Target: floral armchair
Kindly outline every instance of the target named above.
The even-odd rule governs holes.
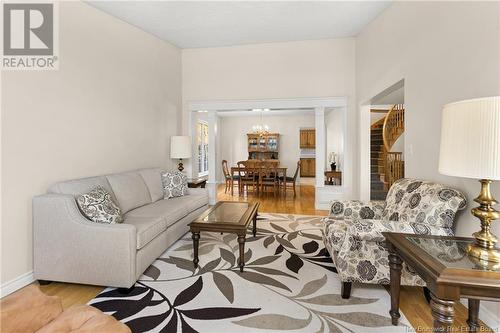
[[[466,207],[466,199],[463,194],[458,191],[436,183],[411,179],[400,179],[393,184],[388,193],[386,201],[372,201],[368,202],[354,201],[332,201],[330,215],[324,219],[323,237],[326,247],[333,259],[342,283],[342,298],[349,298],[352,282],[379,284],[390,284],[389,276],[388,253],[382,232],[396,232],[418,234],[447,235],[453,235],[454,219],[456,212]],[[403,263],[401,282],[404,285],[414,285],[425,286],[425,282],[409,267]]]

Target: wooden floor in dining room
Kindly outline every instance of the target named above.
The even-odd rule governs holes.
[[[218,186],[218,200],[233,201],[260,201],[260,212],[266,212],[308,215],[327,215],[328,211],[315,209],[315,191],[314,186],[308,185],[302,185],[297,187],[297,194],[295,198],[292,191],[288,191],[286,197],[281,194],[275,197],[272,193],[264,193],[259,196],[252,194],[251,190],[249,194],[239,195],[236,188],[233,197],[228,190],[226,194],[224,185]],[[401,291],[400,306],[402,311],[408,319],[414,328],[414,332],[432,332],[432,318],[429,307],[423,295],[422,288],[418,287],[408,287],[402,286]],[[63,307],[66,308],[72,305],[81,304],[85,304],[97,295],[103,288],[99,287],[61,283],[52,283],[48,285],[41,286],[41,290],[47,294],[58,296],[62,299]],[[455,307],[456,314],[452,332],[466,332],[467,309],[461,304],[457,304]],[[483,325],[480,329],[480,332],[493,332]],[[412,332],[411,328],[407,331]]]

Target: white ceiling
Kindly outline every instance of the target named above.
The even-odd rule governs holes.
[[[249,44],[351,37],[356,35],[381,12],[389,5],[391,1],[240,1],[88,1],[91,5],[181,48],[215,47]]]

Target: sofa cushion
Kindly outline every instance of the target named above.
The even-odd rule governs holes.
[[[137,241],[136,248],[139,249],[143,247],[160,234],[167,229],[167,224],[166,220],[162,216],[152,217],[146,217],[128,216],[128,214],[124,222],[135,226],[137,231]]]
[[[189,211],[191,212],[205,205],[208,205],[208,193],[202,193],[198,194],[191,194],[185,197],[190,199],[188,202]]]
[[[112,188],[118,203],[123,213],[125,213],[135,208],[151,203],[151,199],[148,188],[140,174],[136,172],[125,172],[127,173],[114,174],[106,176]]]
[[[131,217],[161,217],[165,218],[168,227],[174,223],[181,219],[187,215],[191,212],[191,208],[193,204],[191,201],[191,196],[177,197],[179,198],[164,199],[148,205],[134,209],[126,214],[126,218]]]
[[[114,202],[109,193],[102,186],[97,186],[96,188],[87,193],[78,196],[77,203],[82,213],[90,220],[94,222],[111,224],[124,222],[123,220],[120,209]]]
[[[150,168],[144,169],[138,171],[145,183],[148,188],[151,198],[151,202],[155,202],[163,198],[163,189],[162,185],[161,174],[162,170],[158,168]]]
[[[65,181],[59,182],[53,185],[48,189],[48,193],[63,194],[68,194],[72,195],[76,197],[85,193],[89,192],[98,186],[102,187],[106,190],[112,195],[113,199],[115,199],[114,194],[109,182],[105,176],[100,176],[96,177],[91,177]]]

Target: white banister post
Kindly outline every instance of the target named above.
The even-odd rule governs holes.
[[[209,204],[214,205],[217,200],[217,182],[216,153],[217,131],[217,115],[216,111],[209,111],[208,114],[208,168],[209,171],[208,174],[207,186],[209,194]]]
[[[325,123],[325,107],[316,107],[315,110],[315,117],[316,149],[315,153],[316,161],[316,188],[324,187],[324,174],[326,159],[326,146]]]

